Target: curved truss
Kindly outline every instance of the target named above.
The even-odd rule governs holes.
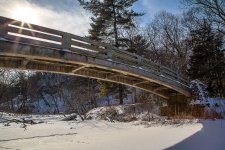
[[[180,94],[189,98],[190,96],[189,82],[181,77],[179,74],[163,66],[154,63],[146,59],[141,57],[116,48],[103,43],[99,43],[71,34],[35,25],[27,24],[0,16],[0,67],[5,68],[14,68],[18,69],[51,72],[74,75],[93,78],[122,84],[142,89],[150,92],[166,99],[176,94]]]

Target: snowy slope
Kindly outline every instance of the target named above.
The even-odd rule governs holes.
[[[197,99],[198,100],[194,100],[190,103],[193,104],[197,104],[206,106],[206,107],[215,111],[225,117],[225,98],[212,98],[207,95],[209,95],[207,90],[207,86],[202,83],[202,82],[198,80],[194,80],[192,81],[191,82],[191,87],[195,92]]]

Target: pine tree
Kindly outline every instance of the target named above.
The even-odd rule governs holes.
[[[106,96],[107,97],[108,105],[110,105],[109,93],[110,95],[113,91],[111,90],[115,88],[111,86],[114,86],[114,84],[110,84],[109,82],[99,81],[98,81],[100,88],[100,95],[102,96]]]
[[[133,9],[132,11],[131,6],[138,0],[86,0],[88,1],[82,0],[78,0],[83,7],[85,9],[89,11],[93,14],[91,26],[91,29],[89,30],[90,38],[93,40],[101,41],[109,43],[114,46],[120,48],[118,47],[123,47],[123,41],[129,39],[124,39],[124,37],[121,37],[121,33],[125,30],[127,30],[135,26],[134,22],[134,18],[143,15],[142,13],[136,13]],[[120,85],[118,85],[119,90],[119,94],[120,104],[123,104],[124,86]]]
[[[215,95],[220,96],[224,94],[224,83],[223,83],[225,72],[224,67],[225,69],[224,63],[225,59],[224,57],[224,53],[222,52],[223,40],[223,36],[217,32],[213,31],[213,30],[210,24],[206,21],[204,21],[203,25],[201,25],[198,29],[191,31],[191,43],[193,44],[192,55],[190,58],[190,63],[189,61],[190,68],[188,69],[188,73],[192,80],[193,79],[198,79],[204,82],[208,87],[210,92]]]
[[[141,56],[146,54],[147,52],[147,50],[149,46],[149,44],[145,38],[144,40],[144,37],[140,35],[135,35],[135,36],[131,38],[128,42],[126,42],[128,47],[127,51],[132,52],[130,53],[134,53]]]

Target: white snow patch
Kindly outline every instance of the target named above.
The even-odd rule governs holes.
[[[141,67],[138,67],[138,69],[146,71],[145,70],[145,69]]]
[[[72,52],[72,51],[67,49],[63,49],[64,52]]]
[[[114,61],[111,59],[107,59],[107,61],[112,61],[110,62]]]
[[[44,123],[32,125],[28,125],[26,130],[22,129],[20,124],[12,123],[8,126],[4,126],[4,123],[0,123],[0,149],[44,150],[52,149],[57,150],[69,150],[73,149],[80,150],[84,150],[88,149],[95,150],[116,150],[114,149],[123,150],[147,150],[151,149],[156,150],[160,150],[164,149],[171,150],[177,149],[188,150],[200,150],[198,149],[210,150],[214,149],[219,150],[225,150],[225,120],[219,120],[215,121],[207,120],[200,120],[199,122],[195,122],[191,124],[159,126],[146,127],[142,125],[136,125],[132,122],[128,123],[118,123],[120,122],[111,123],[106,121],[86,120],[82,122],[80,121],[59,121],[64,117],[57,115],[21,115],[0,113],[0,117],[15,118],[21,118],[32,119],[36,121],[44,120]]]
[[[34,116],[29,116],[33,119],[38,119],[45,118],[47,122],[43,123],[34,125],[28,125],[26,131],[17,124],[11,124],[11,126],[5,126],[2,124],[0,124],[0,128],[1,132],[0,137],[0,149],[21,149],[26,150],[30,149],[37,150],[49,150],[47,149],[62,150],[60,149],[67,150],[73,149],[80,150],[87,150],[85,149],[97,150],[108,149],[106,150],[124,149],[135,150],[139,149],[143,150],[147,150],[151,149],[158,150],[167,148],[179,143],[188,138],[199,132],[203,127],[202,123],[197,123],[189,125],[183,125],[178,127],[172,126],[158,126],[146,128],[141,125],[135,125],[132,123],[118,123],[120,122],[111,123],[104,121],[87,120],[82,122],[78,121],[72,121],[68,122],[64,121],[58,121],[63,117],[57,116],[56,117],[50,116]]]
[[[160,74],[161,77],[166,77],[162,74]]]

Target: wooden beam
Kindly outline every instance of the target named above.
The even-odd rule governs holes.
[[[80,66],[73,70],[72,69],[72,73],[76,73],[78,71],[87,67],[89,66],[86,65],[82,65],[84,66]]]
[[[142,81],[134,83],[133,85],[136,85],[146,83],[151,82],[147,80],[144,81]]]
[[[21,65],[20,69],[21,68],[22,69],[26,69],[28,64],[30,61],[31,60],[26,59],[24,60],[22,60]]]
[[[116,73],[118,74],[112,74],[108,76],[107,75],[107,79],[110,79],[116,77],[125,76],[122,74]]]
[[[88,68],[88,70],[95,71],[99,73],[108,74],[114,73],[111,71],[98,68]]]
[[[153,90],[155,92],[163,90],[168,89],[168,88],[164,86],[161,86]]]

